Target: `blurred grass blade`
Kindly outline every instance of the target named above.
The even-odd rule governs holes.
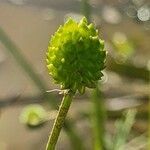
[[[6,51],[7,49],[13,56],[18,63],[30,77],[35,84],[41,91],[45,93],[46,89],[47,91],[47,86],[45,82],[39,77],[33,67],[32,67],[21,53],[21,51],[7,35],[3,30],[3,29],[0,28],[0,40],[5,47],[6,47]]]
[[[52,93],[51,95],[47,93],[46,92],[48,88],[47,84],[40,78],[32,66],[28,62],[25,58],[21,53],[21,51],[8,36],[3,30],[3,29],[0,28],[0,40],[2,43],[6,48],[6,50],[8,50],[13,56],[16,60],[18,64],[19,64],[32,80],[34,83],[39,89],[44,94],[45,98],[49,100],[51,97],[50,105],[53,105],[51,106],[56,107],[56,102],[57,101],[53,100]],[[78,143],[80,142],[81,143],[80,139],[81,140],[78,136],[78,135],[70,125],[69,126],[70,122],[68,120],[67,123],[69,127],[70,128],[65,128],[65,130],[68,134],[71,141],[73,136],[77,139],[78,139]],[[74,142],[74,146],[77,142],[75,140]]]
[[[85,150],[85,148],[80,137],[78,136],[77,136],[75,128],[73,122],[70,121],[68,120],[67,119],[64,125],[64,129],[66,132],[66,133],[70,138],[70,140],[72,147],[73,150]],[[69,121],[69,123],[67,122]]]
[[[148,147],[146,148],[150,149],[150,94],[149,92],[148,105],[148,111],[149,113],[148,117],[149,115],[148,120],[148,125],[149,123],[148,128]],[[149,81],[149,86],[148,84],[150,90],[150,79]],[[149,74],[149,80],[150,78],[150,72]],[[147,69],[150,71],[150,68]]]
[[[145,67],[139,67],[134,65],[130,63],[121,63],[123,64],[116,63],[116,62],[113,58],[109,56],[110,57],[106,60],[108,60],[107,69],[115,72],[121,75],[129,77],[135,79],[141,79],[147,81],[145,82],[149,82],[150,76],[150,71]]]
[[[135,109],[130,109],[132,110],[128,110],[125,116],[125,119],[121,119],[116,122],[116,135],[115,135],[113,143],[114,143],[113,146],[113,150],[122,150],[125,144],[128,137],[133,124],[135,119],[136,111]]]
[[[92,99],[91,99],[93,103],[92,102],[93,106],[91,116],[91,118],[93,134],[94,150],[104,150],[105,148],[104,143],[105,137],[104,132],[105,134],[105,124],[106,114],[104,104],[102,97],[102,95],[97,86],[96,88],[93,92]]]

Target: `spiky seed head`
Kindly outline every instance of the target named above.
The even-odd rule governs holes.
[[[106,56],[106,52],[104,49],[104,41],[98,38],[98,32],[95,28],[93,24],[88,24],[86,18],[84,17],[79,23],[75,21],[71,18],[68,19],[64,25],[59,27],[59,28],[56,32],[52,37],[49,43],[46,62],[47,60],[47,65],[49,73],[53,78],[55,82],[55,83],[60,84],[62,89],[70,89],[74,91],[75,93],[77,90],[81,93],[84,93],[85,89],[85,87],[94,88],[98,80],[100,80],[103,75],[101,71],[104,69],[105,58]]]

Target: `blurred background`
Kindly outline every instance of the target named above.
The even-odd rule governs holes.
[[[148,113],[149,107],[148,103],[150,90],[149,82],[150,60],[150,2],[147,0],[54,0],[0,0],[0,150],[44,150],[48,137],[53,122],[62,96],[56,91],[48,93],[45,91],[55,89],[59,89],[59,86],[54,84],[48,73],[45,62],[47,46],[51,36],[61,24],[63,24],[67,17],[71,17],[78,21],[85,15],[90,22],[94,22],[99,31],[100,37],[105,40],[105,48],[108,52],[106,67],[102,81],[99,82],[98,88],[101,96],[95,97],[100,101],[100,105],[105,106],[105,115],[107,116],[104,124],[106,140],[106,143],[112,147],[113,139],[122,131],[116,127],[117,121],[128,135],[122,137],[124,141],[121,148],[114,148],[114,150],[148,150]],[[87,89],[85,94],[81,96],[78,93],[73,102],[67,117],[71,119],[72,129],[66,125],[65,130],[62,131],[57,145],[57,150],[63,150],[82,149],[73,146],[83,144],[84,149],[89,150],[93,150],[93,124],[90,113],[94,110],[91,99],[92,91]],[[31,118],[29,120],[25,117],[30,110],[34,110],[35,107],[40,119],[39,124],[35,112],[30,114]],[[131,121],[129,127],[125,127],[123,121],[126,123],[131,116]],[[134,112],[129,112],[124,116],[126,110],[136,109],[136,117]],[[124,128],[128,129],[127,132]]]

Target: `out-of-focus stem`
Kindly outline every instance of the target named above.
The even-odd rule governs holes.
[[[97,86],[96,88],[93,92],[92,101],[93,107],[91,117],[93,133],[94,150],[103,150],[105,149],[104,144],[104,140],[105,136],[104,138],[105,126],[104,128],[105,122],[105,116],[106,118],[105,108],[101,93],[100,92]]]
[[[148,111],[149,115],[148,120],[149,125],[148,128],[148,147],[146,148],[150,149],[150,94],[149,92],[148,105]],[[149,87],[150,90],[150,71],[149,65],[150,65],[149,63],[148,66],[149,76],[148,74],[149,78],[148,81],[149,83],[148,85]],[[150,63],[150,61],[148,62]]]
[[[65,130],[67,135],[70,137],[70,141],[72,146],[72,149],[77,150],[85,150],[85,148],[79,136],[76,135],[76,131],[73,123],[70,121],[68,125],[68,120],[66,120],[64,124],[64,130]]]
[[[43,92],[45,92],[47,88],[46,83],[42,80],[41,79],[34,70],[34,68],[32,67],[21,53],[20,50],[14,43],[0,27],[0,40],[4,45],[6,47],[6,51],[7,50],[11,53],[18,63],[30,77],[37,87]]]
[[[108,70],[113,71],[121,75],[136,79],[141,79],[147,81],[145,82],[149,82],[150,76],[150,69],[149,71],[146,67],[142,67],[136,66],[130,63],[126,62],[127,63],[121,63],[123,64],[116,63],[116,62],[112,57],[108,55],[107,62],[107,68]]]

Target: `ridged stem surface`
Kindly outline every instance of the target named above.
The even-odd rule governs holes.
[[[51,133],[49,137],[47,145],[46,150],[54,150],[58,139],[59,135],[64,123],[66,116],[72,101],[72,99],[74,95],[75,94],[71,91],[70,91],[66,93],[65,92],[63,99],[59,108],[58,114],[55,120]]]

